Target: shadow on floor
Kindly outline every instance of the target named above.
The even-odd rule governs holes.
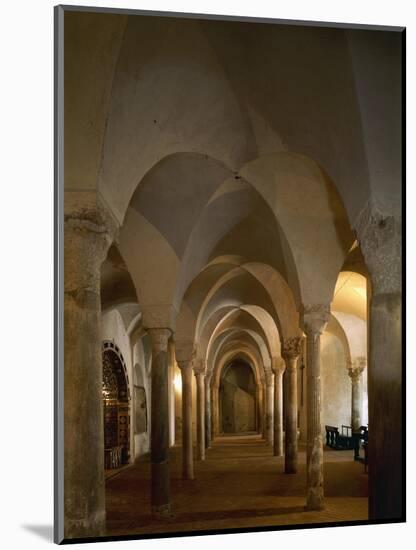
[[[52,543],[53,541],[53,526],[51,525],[22,525],[23,528],[28,531],[37,535],[41,538],[47,541]]]
[[[175,518],[177,522],[191,522],[201,520],[208,521],[226,519],[235,519],[272,516],[298,513],[305,512],[305,506],[293,506],[291,507],[270,508],[260,509],[242,509],[222,511],[206,511],[199,513],[187,513],[177,514]]]

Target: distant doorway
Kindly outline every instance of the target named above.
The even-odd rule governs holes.
[[[123,357],[119,349],[114,343],[107,341],[103,343],[102,353],[103,363],[103,384],[102,388],[104,409],[104,426],[105,468],[110,469],[117,468],[129,462],[130,458],[130,397],[128,377]]]
[[[238,360],[231,363],[224,369],[221,378],[219,391],[220,403],[220,411],[221,417],[220,422],[222,434],[241,434],[250,432],[254,432],[258,430],[257,414],[256,385],[254,374],[250,365],[244,361]]]

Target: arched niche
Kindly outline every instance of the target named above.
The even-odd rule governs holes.
[[[220,411],[220,419],[221,433],[226,435],[237,434],[243,434],[258,431],[258,418],[257,387],[254,373],[250,364],[242,359],[239,358],[234,360],[226,366],[221,374],[219,393]]]
[[[115,468],[128,463],[130,459],[130,396],[129,381],[126,366],[122,355],[117,345],[110,341],[104,341],[102,345],[103,377],[102,391],[104,410],[104,437],[105,459],[105,469]]]

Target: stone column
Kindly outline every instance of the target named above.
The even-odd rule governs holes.
[[[147,330],[150,337],[152,348],[151,393],[151,422],[152,426],[151,433],[151,513],[156,519],[165,517],[170,515],[170,482],[169,459],[169,411],[168,404],[169,400],[168,375],[168,341],[172,332],[166,328],[151,328]]]
[[[269,444],[273,444],[274,429],[273,422],[274,418],[273,405],[273,397],[274,383],[273,376],[274,376],[272,371],[265,371],[266,388],[266,392],[265,405],[266,412],[265,416],[266,440]]]
[[[192,365],[191,361],[176,361],[181,371],[182,389],[182,474],[184,479],[194,479],[193,451],[192,428]]]
[[[307,505],[308,510],[319,510],[324,508],[323,465],[323,444],[321,420],[321,369],[320,346],[320,336],[324,330],[329,317],[329,305],[313,305],[311,306],[304,306],[303,319],[307,340],[307,364],[306,368],[307,376]]]
[[[262,408],[262,382],[260,379],[260,381],[256,386],[256,406],[257,404],[256,413],[256,420],[257,418],[256,428],[259,434],[263,434],[263,429]]]
[[[297,377],[297,362],[302,349],[302,337],[293,337],[284,340],[282,351],[282,355],[286,364],[286,368],[284,376],[284,392],[286,397],[285,402],[286,411],[285,412],[285,473],[290,474],[297,473],[298,457],[298,439],[297,435],[298,417]]]
[[[347,367],[348,374],[351,379],[351,425],[354,432],[359,430],[359,429],[362,424],[361,417],[362,419],[362,409],[363,405],[362,392],[362,372],[364,371],[366,364],[366,358],[362,357],[363,358],[357,358],[353,363],[349,363]]]
[[[205,460],[205,371],[203,366],[200,361],[196,360],[194,363],[194,372],[196,377],[197,387],[197,456],[199,460]]]
[[[206,449],[211,448],[211,442],[212,438],[211,433],[212,428],[211,409],[211,386],[212,372],[209,376],[208,373],[205,378],[205,439]]]
[[[104,440],[102,378],[100,270],[114,235],[100,210],[91,209],[65,215],[64,228],[64,375],[63,383],[64,409],[64,508],[64,538],[97,537],[105,534]]]
[[[212,408],[211,406],[212,422],[213,436],[214,438],[219,435],[221,431],[219,419],[219,389],[218,384],[214,382],[211,393],[212,399]]]
[[[402,445],[402,377],[403,370],[402,357],[402,291],[401,286],[402,268],[401,247],[401,216],[389,206],[390,211],[374,203],[368,203],[357,224],[357,235],[371,279],[371,289],[369,317],[368,380],[369,426],[368,440],[369,463],[369,520],[402,519],[403,480]]]
[[[280,358],[272,358],[272,368],[274,375],[274,436],[273,440],[274,456],[283,456],[283,375],[285,368],[284,361]]]

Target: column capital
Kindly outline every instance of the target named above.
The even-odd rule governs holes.
[[[402,220],[400,214],[392,210],[399,210],[384,206],[372,199],[367,202],[355,224],[356,234],[367,266],[371,275],[372,289],[373,294],[383,294],[401,292],[402,284]]]
[[[287,338],[283,340],[282,353],[281,351],[282,356],[285,360],[288,359],[295,359],[301,354],[302,350],[302,340],[304,339],[300,336],[296,336],[298,337],[293,337]]]
[[[192,362],[189,360],[176,360],[178,367],[181,371],[191,371],[192,369]]]
[[[330,308],[329,304],[309,304],[307,305],[302,305],[302,319],[304,327],[306,333],[318,334],[322,334],[329,319],[330,313]]]
[[[72,210],[69,205],[65,205],[67,209],[64,215],[64,285],[65,297],[74,301],[81,307],[87,307],[92,295],[99,298],[100,268],[107,255],[108,250],[118,231],[118,227],[104,207],[97,204],[90,204],[88,208],[84,205],[73,205]]]
[[[275,379],[277,375],[281,374],[285,371],[286,365],[284,361],[281,357],[273,357],[272,360],[272,370],[275,375]]]
[[[205,360],[200,358],[194,358],[192,361],[192,365],[195,375],[205,375]]]
[[[358,357],[353,361],[347,361],[347,371],[349,376],[353,382],[357,382],[359,379],[367,364],[367,359],[364,357]]]
[[[110,243],[118,237],[120,225],[100,194],[94,191],[90,192],[83,192],[65,191],[64,198],[64,218],[65,230],[71,230],[78,231],[85,234],[89,233],[104,236]]]
[[[147,331],[150,337],[153,348],[160,349],[167,349],[168,341],[172,334],[172,332],[169,328],[161,327],[159,328],[148,328]]]
[[[270,370],[271,371],[267,370],[265,372],[265,378],[266,386],[271,387],[269,386],[273,386],[274,382],[273,376],[274,378],[274,373]]]

